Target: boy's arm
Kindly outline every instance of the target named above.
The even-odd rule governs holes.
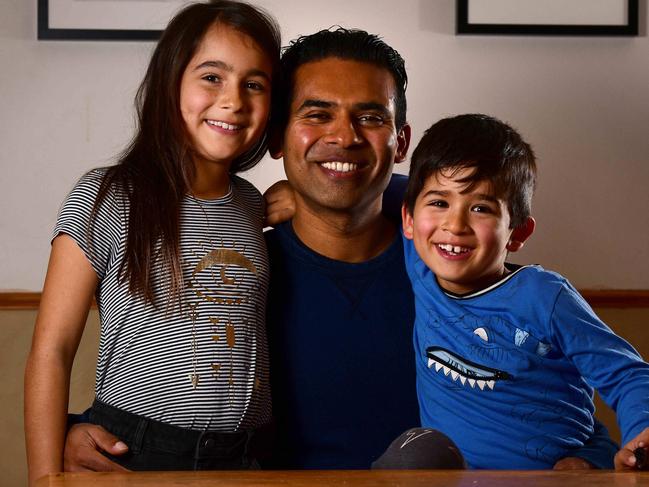
[[[554,470],[599,468],[600,469],[612,469],[614,465],[613,460],[619,447],[610,437],[608,430],[602,423],[595,419],[594,430],[593,436],[579,449],[574,451],[571,456],[559,460],[554,466]]]
[[[65,437],[70,374],[73,361],[85,324],[94,291],[98,281],[96,273],[75,241],[67,235],[61,235],[53,241],[49,263],[30,352],[25,372],[25,431],[30,484],[47,473],[62,471],[63,462],[63,445]]]
[[[645,452],[644,456],[646,457],[648,453],[646,448],[649,448],[649,428],[645,428],[642,432],[624,446],[615,456],[615,470],[625,470],[641,468],[637,466],[638,460],[635,454],[635,450],[639,448],[644,448]],[[649,465],[646,465],[646,460],[641,467],[644,470],[648,469]]]
[[[383,194],[382,205],[382,213],[391,220],[398,223],[401,221],[401,209],[408,182],[408,177],[404,175],[393,173],[390,181],[386,189]]]
[[[633,438],[638,437],[645,428],[649,427],[649,409],[646,404],[649,393],[649,364],[645,363],[634,348],[626,341],[612,332],[596,315],[575,289],[568,285],[561,293],[556,301],[555,312],[552,319],[553,333],[561,350],[573,363],[589,384],[598,390],[602,398],[617,414],[617,420],[623,435],[623,444],[631,443]]]

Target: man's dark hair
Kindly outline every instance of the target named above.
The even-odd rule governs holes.
[[[427,130],[412,155],[405,201],[409,213],[413,214],[416,200],[430,176],[441,174],[451,177],[462,169],[475,169],[472,173],[459,181],[467,184],[466,190],[470,191],[479,182],[486,181],[490,183],[496,196],[506,201],[511,219],[510,228],[520,227],[531,214],[531,202],[536,183],[536,166],[534,151],[511,126],[495,118],[480,114],[466,114],[440,120]]]
[[[396,88],[395,113],[396,117],[395,122],[397,130],[401,129],[405,123],[407,106],[405,93],[407,85],[407,77],[404,60],[398,52],[387,44],[379,37],[362,30],[336,27],[300,37],[292,41],[289,46],[284,49],[281,60],[283,82],[275,109],[278,114],[277,123],[283,128],[286,124],[293,95],[293,86],[295,74],[298,68],[304,64],[330,58],[336,58],[369,63],[388,70],[394,78]]]

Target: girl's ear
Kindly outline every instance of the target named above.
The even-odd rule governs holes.
[[[402,224],[403,232],[405,237],[411,240],[413,239],[413,226],[414,224],[412,215],[410,214],[408,210],[405,202],[404,202],[401,209],[402,215]]]
[[[534,218],[528,217],[524,223],[520,226],[514,229],[513,230],[509,240],[506,247],[509,252],[515,252],[521,249],[526,241],[533,233],[535,229],[536,224]]]
[[[274,159],[279,159],[283,157],[283,130],[273,124],[269,124],[268,131],[268,146],[270,155]]]

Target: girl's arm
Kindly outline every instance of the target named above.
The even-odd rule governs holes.
[[[70,236],[62,234],[54,239],[33,338],[25,373],[25,430],[30,484],[43,475],[62,470],[71,367],[83,331],[94,292],[98,282],[97,275],[83,252]]]

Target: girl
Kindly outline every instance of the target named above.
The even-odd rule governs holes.
[[[137,97],[139,130],[116,166],[93,170],[83,176],[66,200],[59,215],[25,378],[25,423],[30,481],[50,472],[61,471],[71,367],[94,293],[102,322],[96,380],[96,397],[89,418],[125,440],[130,453],[117,461],[129,469],[188,469],[245,468],[255,465],[255,436],[271,418],[267,350],[264,322],[268,266],[262,231],[262,197],[251,184],[233,174],[256,165],[266,151],[265,134],[271,103],[271,85],[278,73],[280,38],[275,20],[250,5],[233,1],[216,0],[187,6],[171,21],[157,45]]]

